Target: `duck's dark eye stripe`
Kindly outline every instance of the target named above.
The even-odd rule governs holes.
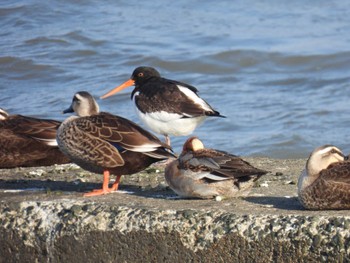
[[[345,155],[341,152],[335,149],[333,149],[328,153],[331,154],[336,154],[340,156],[344,156]]]
[[[340,152],[334,149],[330,152],[332,153],[342,155]]]

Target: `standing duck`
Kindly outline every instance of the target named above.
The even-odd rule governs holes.
[[[197,95],[198,90],[194,87],[178,81],[162,78],[157,70],[151,67],[139,67],[134,70],[130,79],[101,97],[103,99],[108,97],[130,86],[136,86],[132,92],[131,98],[134,102],[137,114],[140,118],[150,129],[156,133],[164,135],[166,143],[170,146],[170,140],[169,135],[180,136],[190,135],[207,117],[225,117],[215,110],[204,100]]]
[[[247,162],[236,156],[225,152],[212,149],[206,149],[201,141],[195,137],[191,137],[185,143],[181,154],[178,159],[167,165],[165,172],[165,179],[172,190],[182,197],[193,197],[206,199],[216,197],[232,197],[245,196],[248,194],[254,183],[259,177],[268,172],[254,167]]]
[[[95,196],[109,193],[118,189],[119,182],[122,175],[133,174],[138,172],[146,168],[151,164],[174,156],[169,146],[161,142],[158,138],[127,119],[104,112],[99,112],[99,107],[94,99],[88,92],[83,91],[75,94],[70,107],[63,113],[74,112],[80,117],[72,116],[65,120],[59,128],[57,134],[57,141],[61,151],[71,158],[72,161],[80,166],[84,169],[96,173],[103,173],[104,176],[102,189],[98,189],[84,195],[85,196]],[[116,180],[110,189],[108,185],[110,174],[113,174],[117,176]]]
[[[312,209],[316,210],[327,209],[350,209],[350,163],[348,160],[348,156],[345,157],[341,150],[332,145],[325,145],[315,149],[311,154],[307,162],[304,170],[298,180],[298,196],[301,203],[306,209]]]
[[[4,110],[0,108],[0,168],[29,167],[44,166],[48,166],[56,164],[62,164],[70,162],[69,158],[64,155],[58,148],[56,140],[56,132],[61,122],[47,119],[41,119],[19,115],[10,115]]]

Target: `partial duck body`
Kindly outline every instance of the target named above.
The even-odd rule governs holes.
[[[29,167],[44,166],[48,166],[56,164],[62,164],[69,163],[70,159],[59,150],[56,140],[56,133],[61,122],[48,119],[42,119],[19,115],[10,115],[5,110],[0,108],[0,168]]]

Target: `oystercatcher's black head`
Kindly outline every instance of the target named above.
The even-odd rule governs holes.
[[[113,95],[114,94],[128,87],[136,85],[141,85],[151,78],[156,77],[160,78],[160,76],[159,72],[155,69],[151,67],[148,67],[142,66],[135,69],[130,79],[125,82],[107,93],[100,97],[103,99]]]
[[[131,79],[134,80],[136,85],[140,85],[148,80],[153,77],[157,77],[159,78],[161,77],[159,72],[155,69],[151,67],[142,66],[135,69],[132,74]]]

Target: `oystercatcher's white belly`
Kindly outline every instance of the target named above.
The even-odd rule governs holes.
[[[187,118],[181,118],[185,115],[180,114],[172,113],[165,111],[161,111],[149,113],[144,113],[139,110],[136,105],[135,100],[139,93],[140,92],[135,92],[132,99],[134,103],[134,106],[139,117],[153,132],[160,134],[166,135],[181,136],[185,136],[191,134],[195,130],[197,126],[201,124],[207,117],[206,115],[198,116],[193,117],[187,114]],[[212,111],[211,107],[195,93],[186,87],[178,85],[179,90],[187,96],[192,102],[201,108],[205,111]]]
[[[140,119],[154,132],[160,134],[166,135],[181,136],[185,136],[191,134],[197,126],[201,124],[205,120],[207,116],[194,117],[188,118],[181,118],[181,115],[164,111],[149,113],[144,113],[140,111],[136,107],[136,111]]]

